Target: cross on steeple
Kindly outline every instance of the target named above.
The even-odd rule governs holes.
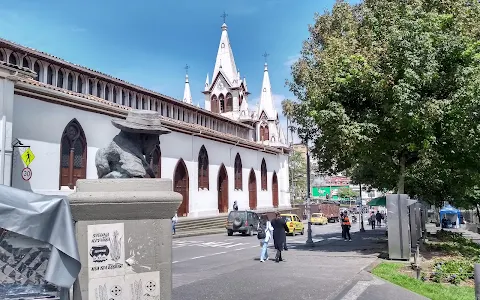
[[[189,67],[187,63],[184,68],[186,71],[187,76],[188,74],[188,70],[190,67],[190,65]]]
[[[225,13],[227,12],[223,11],[225,12],[220,16],[223,18],[223,23],[226,23],[226,17],[229,15]]]
[[[266,64],[267,62],[267,58],[270,54],[269,55],[266,51],[262,56],[264,57],[265,61]]]

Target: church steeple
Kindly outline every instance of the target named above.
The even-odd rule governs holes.
[[[187,64],[185,67],[186,72],[185,83],[184,93],[183,100],[184,103],[192,104],[192,97],[189,83],[188,72],[189,67]]]
[[[268,66],[266,61],[267,53],[265,53],[264,56],[265,57],[264,72],[260,101],[258,107],[258,116],[261,117],[264,112],[268,119],[272,120],[277,118],[277,113],[273,101],[273,97],[271,89],[271,85],[268,72]]]
[[[217,54],[216,59],[212,80],[216,80],[215,79],[220,71],[226,76],[230,84],[238,84],[239,80],[237,77],[237,70],[234,58],[232,49],[230,43],[227,30],[228,28],[226,24],[226,18],[228,15],[224,13],[222,16],[224,20],[224,22],[221,28],[222,30],[221,37]]]

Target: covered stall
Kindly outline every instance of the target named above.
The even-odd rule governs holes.
[[[441,222],[442,229],[443,228],[459,228],[461,214],[459,210],[455,208],[450,205],[445,205],[440,211],[439,215]]]

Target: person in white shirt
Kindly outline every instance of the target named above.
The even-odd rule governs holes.
[[[260,262],[264,262],[264,261],[269,259],[268,250],[268,246],[269,242],[273,235],[273,230],[274,230],[269,220],[267,215],[263,215],[259,223],[259,227],[257,231],[257,236],[260,240],[260,243],[262,248],[260,258]]]
[[[178,217],[176,212],[174,216],[172,219],[172,230],[174,236],[176,232],[176,225],[178,221]]]

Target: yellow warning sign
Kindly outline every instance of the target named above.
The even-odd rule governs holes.
[[[21,156],[22,159],[26,166],[28,167],[32,162],[35,158],[35,156],[29,147]]]

